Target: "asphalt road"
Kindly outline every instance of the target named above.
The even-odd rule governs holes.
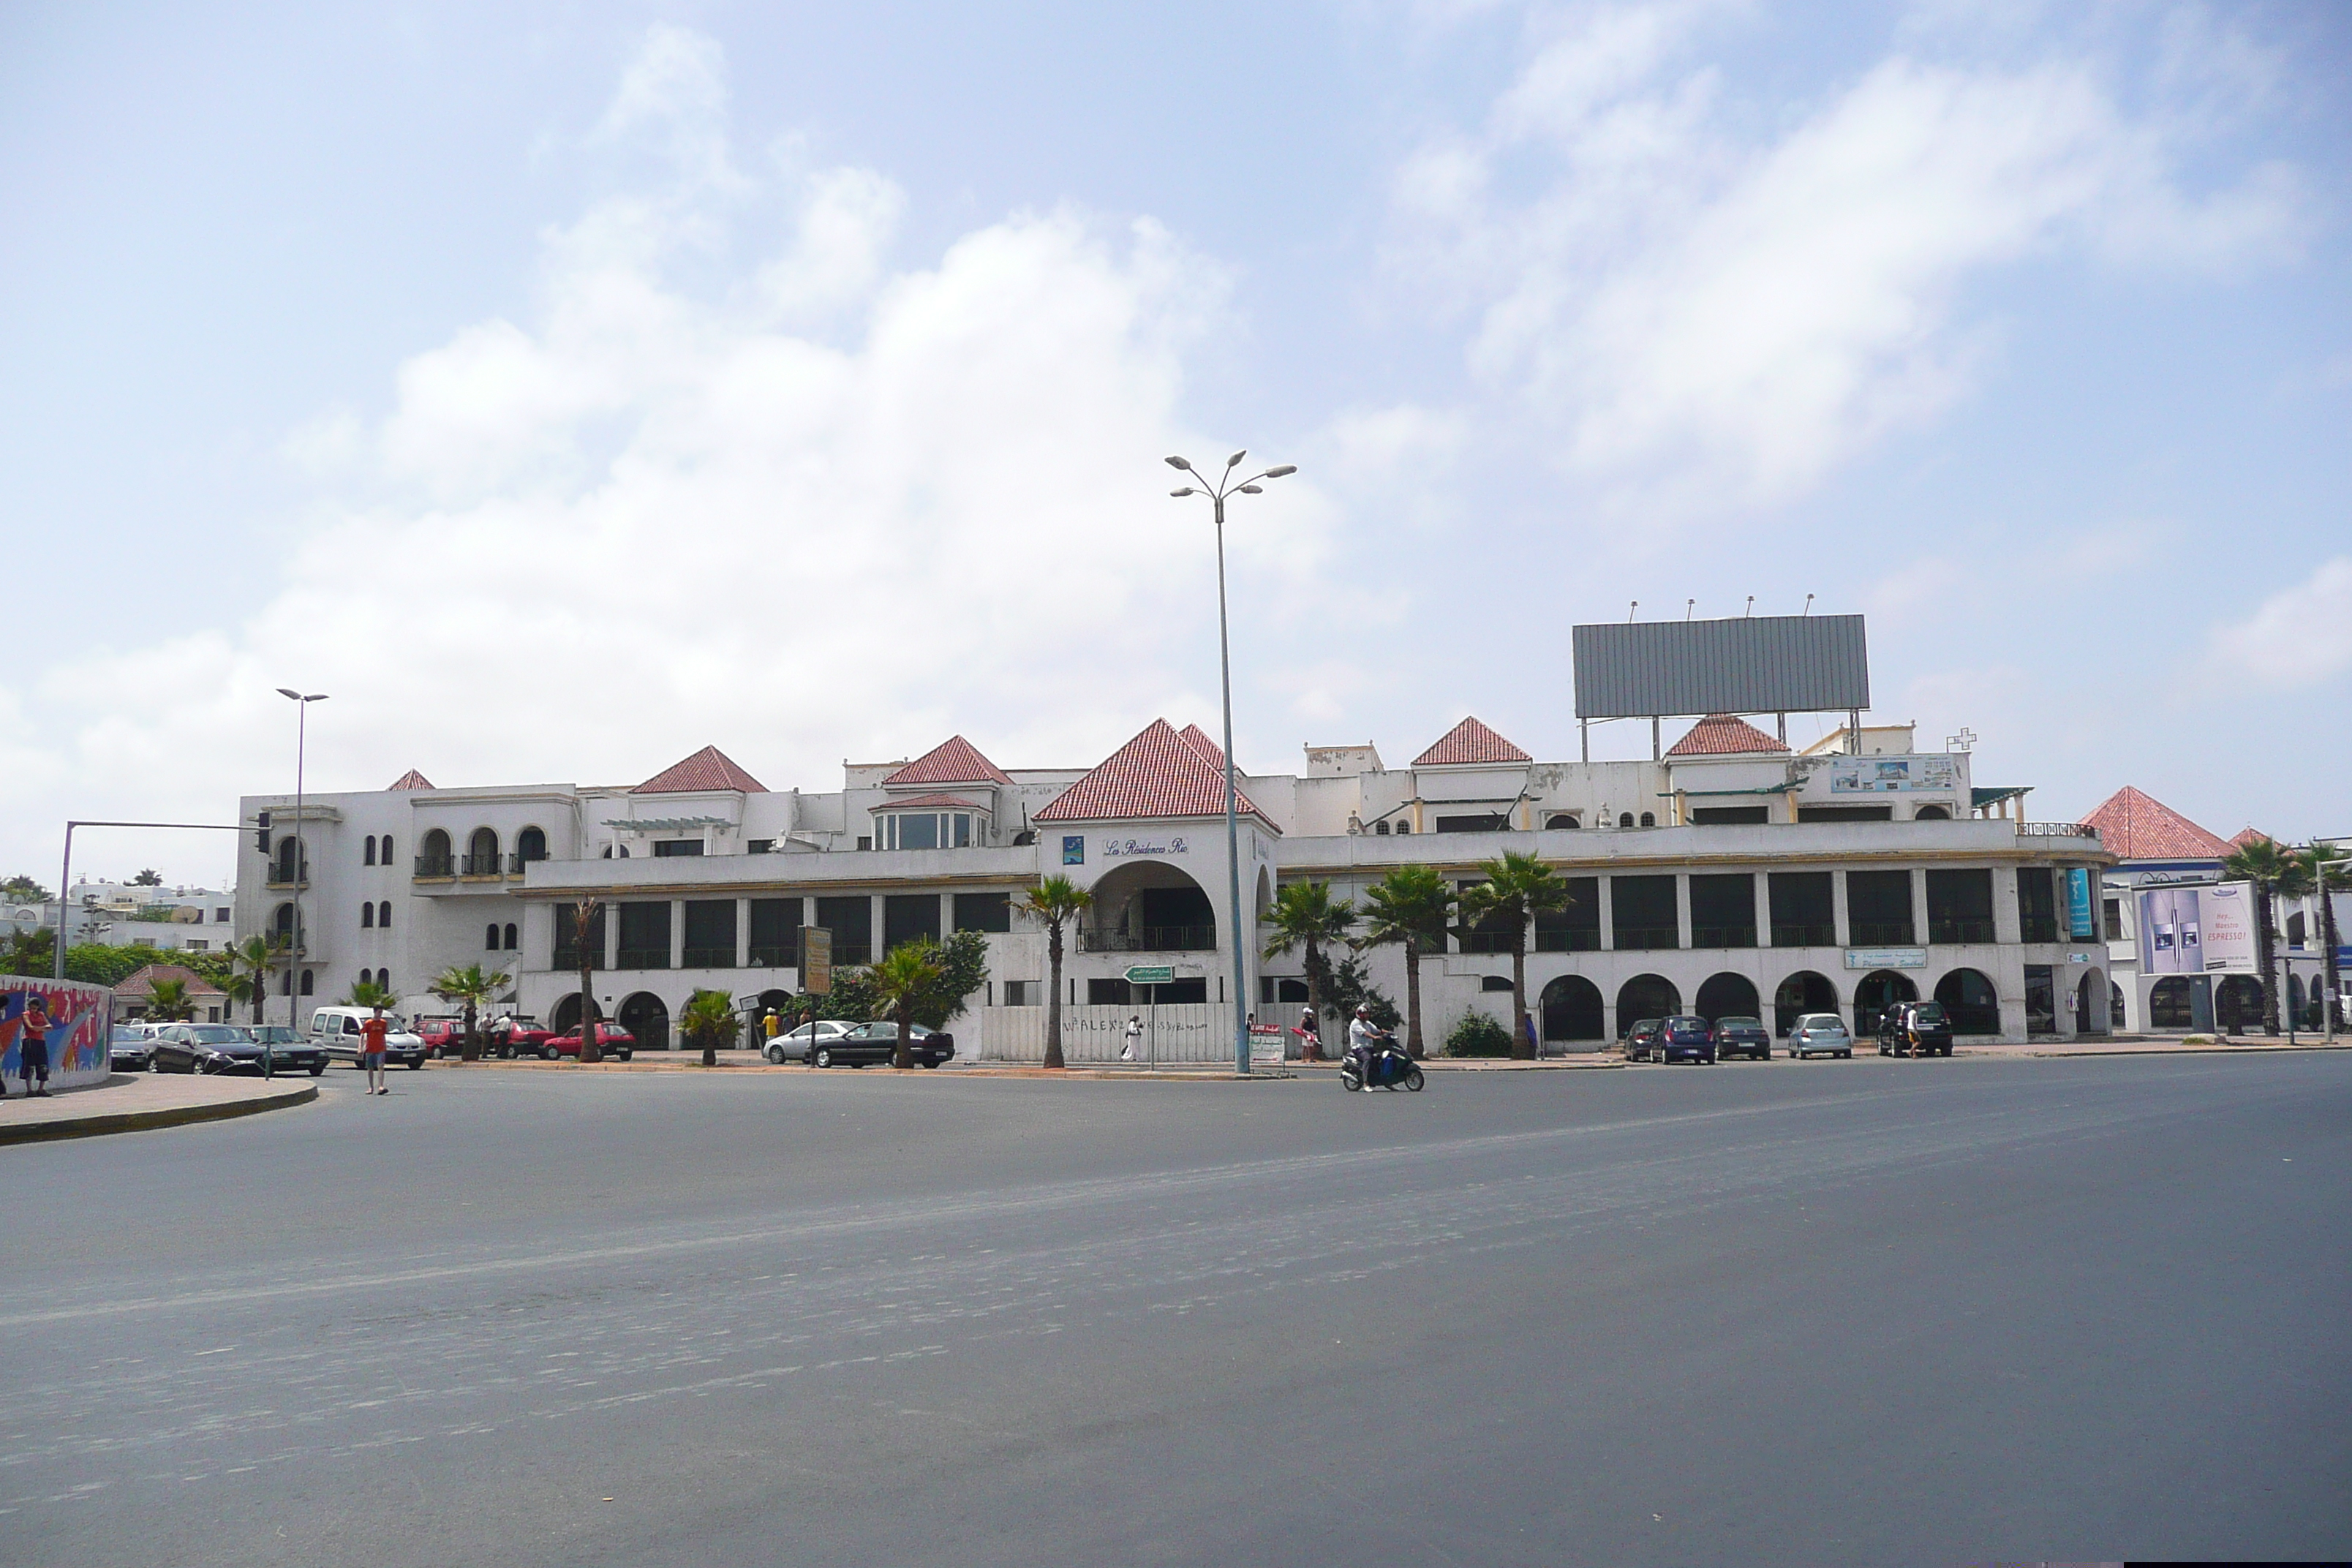
[[[0,1279],[0,1563],[53,1564],[1291,1563],[1831,1563],[2352,1555],[2346,1308],[2352,1274],[2352,1056],[1834,1063],[1436,1077],[1423,1095],[1345,1096],[1330,1079],[1254,1084],[1064,1083],[865,1072],[743,1077],[428,1070],[371,1100],[339,1068],[319,1104],[236,1122],[0,1151],[8,1253]]]

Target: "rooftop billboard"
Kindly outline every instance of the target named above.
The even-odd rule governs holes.
[[[1588,719],[1769,712],[1861,710],[1870,706],[1864,616],[1853,616],[1748,617],[1707,621],[1584,625],[1572,627],[1573,678],[1578,718]]]

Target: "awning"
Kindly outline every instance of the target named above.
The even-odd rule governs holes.
[[[2021,799],[2035,786],[2005,786],[1994,787],[1976,786],[1971,789],[1972,809],[1979,809],[2011,799]]]
[[[716,816],[693,816],[671,818],[638,818],[606,820],[602,825],[612,828],[639,831],[690,831],[710,826],[732,826],[730,819]]]

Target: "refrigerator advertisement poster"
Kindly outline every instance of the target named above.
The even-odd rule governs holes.
[[[2214,886],[2145,889],[2139,893],[2139,956],[2142,973],[2257,973],[2252,901],[2249,884],[2235,883]]]

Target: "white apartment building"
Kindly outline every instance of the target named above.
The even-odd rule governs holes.
[[[201,953],[224,952],[235,943],[235,892],[184,886],[154,886],[82,879],[70,888],[66,901],[68,945],[84,943]],[[51,899],[41,903],[0,905],[0,921],[19,931],[58,928],[58,902]]]
[[[2106,1030],[2110,994],[2094,887],[2109,857],[2092,828],[2011,818],[2023,790],[1976,787],[1967,752],[1913,752],[1907,729],[1865,729],[1843,749],[1799,753],[1737,717],[1703,720],[1654,762],[1541,763],[1471,717],[1397,769],[1369,744],[1307,747],[1301,771],[1240,775],[1244,961],[1233,972],[1222,752],[1200,729],[1155,721],[1096,767],[1003,769],[959,735],[908,762],[847,765],[837,791],[770,790],[713,746],[635,785],[538,784],[439,789],[414,771],[383,791],[315,796],[247,796],[237,927],[292,936],[299,873],[305,940],[278,984],[298,1018],[363,979],[389,984],[411,1012],[436,1006],[425,988],[445,968],[477,961],[509,972],[513,1007],[565,1028],[577,1021],[577,902],[588,894],[601,904],[588,930],[600,1008],[655,1046],[697,986],[777,1004],[797,989],[801,930],[829,929],[837,964],[864,962],[900,942],[969,929],[987,934],[990,978],[955,1028],[963,1056],[1000,1055],[1030,1039],[1048,974],[1044,934],[1010,907],[1041,875],[1066,874],[1095,897],[1065,960],[1066,1001],[1126,1005],[1148,994],[1123,978],[1131,964],[1171,970],[1152,1001],[1219,1004],[1241,990],[1267,1019],[1292,1017],[1305,987],[1297,956],[1261,963],[1258,922],[1281,883],[1322,879],[1350,900],[1391,867],[1422,862],[1465,884],[1506,847],[1538,854],[1568,881],[1570,902],[1532,932],[1527,977],[1549,1050],[1595,1049],[1638,1018],[1678,1011],[1759,1014],[1782,1026],[1799,1012],[1838,1011],[1867,1027],[1892,999],[1942,998],[1968,1034],[2007,1039]],[[1476,932],[1423,962],[1423,1017],[1433,1044],[1468,1009],[1508,1018],[1510,957]],[[1393,947],[1370,953],[1375,984],[1402,1001],[1403,958]]]

